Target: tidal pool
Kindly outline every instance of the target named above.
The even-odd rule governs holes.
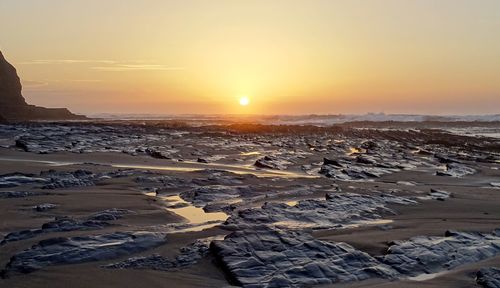
[[[229,216],[222,212],[207,213],[201,208],[196,207],[184,200],[179,195],[167,196],[163,196],[159,195],[155,192],[144,192],[145,195],[158,198],[170,206],[178,206],[178,208],[170,207],[164,208],[168,211],[176,214],[185,219],[188,226],[173,231],[172,233],[193,232],[200,231],[214,227],[225,221]]]

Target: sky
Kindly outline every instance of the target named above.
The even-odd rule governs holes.
[[[496,0],[306,0],[256,0],[250,1],[228,0],[181,0],[0,0],[0,50],[17,69],[23,83],[23,94],[30,103],[51,107],[67,107],[76,113],[231,114],[346,114],[374,112],[420,114],[487,114],[500,113],[500,1]],[[238,104],[243,97],[250,99],[247,106]]]

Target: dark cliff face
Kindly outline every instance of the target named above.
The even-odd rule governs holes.
[[[16,69],[6,60],[0,50],[0,105],[27,105],[25,100],[21,93],[21,88],[22,90],[20,79],[17,74]]]
[[[16,68],[8,62],[0,51],[0,122],[11,121],[47,120],[68,120],[85,119],[85,116],[75,115],[65,108],[45,108],[27,104],[22,94],[22,87],[20,79],[17,74]]]

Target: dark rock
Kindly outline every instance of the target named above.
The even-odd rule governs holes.
[[[476,282],[483,287],[488,288],[500,288],[500,269],[495,267],[490,267],[486,268],[482,268],[477,272],[476,277]]]
[[[29,145],[27,141],[23,139],[16,139],[15,143],[15,147],[20,148],[26,152],[29,152]]]
[[[338,161],[333,159],[323,158],[323,165],[332,165],[336,167],[340,167],[341,168],[345,166],[343,165],[339,162]]]
[[[406,241],[398,241],[388,248],[387,254],[381,257],[381,261],[397,270],[401,273],[410,276],[415,276],[423,274],[430,274],[451,269],[464,264],[475,263],[488,258],[494,257],[500,254],[500,232],[496,231],[492,234],[458,232],[448,231],[444,237],[428,236],[420,236],[412,238]]]
[[[449,163],[447,164],[446,165],[446,171],[437,171],[436,174],[438,176],[462,177],[466,175],[473,174],[477,171],[476,170],[472,168],[466,166],[462,164],[454,163]]]
[[[328,284],[364,280],[370,278],[385,278],[389,279],[397,277],[398,273],[390,267],[380,263],[368,254],[355,249],[346,243],[333,243],[317,240],[307,233],[287,232],[280,230],[260,227],[256,229],[252,229],[234,232],[221,241],[213,241],[210,246],[212,252],[222,265],[223,269],[233,282],[244,287],[301,287],[322,284]]]
[[[43,224],[41,228],[24,230],[8,233],[0,243],[1,246],[9,242],[18,241],[33,238],[41,234],[57,232],[77,231],[94,230],[103,228],[112,225],[106,221],[112,221],[120,218],[125,214],[133,213],[132,211],[124,209],[118,209],[114,208],[99,212],[82,219],[78,219],[67,217],[61,217],[49,222]]]
[[[440,163],[448,164],[449,163],[459,163],[458,161],[451,158],[445,155],[439,154],[435,154],[434,157],[439,160]]]
[[[124,261],[107,265],[102,266],[103,268],[116,269],[145,269],[154,270],[167,271],[171,270],[175,268],[173,261],[166,257],[156,254],[149,256],[136,257],[130,258]]]
[[[144,257],[133,257],[121,262],[116,263],[103,266],[104,268],[123,269],[146,269],[168,271],[185,267],[195,264],[209,253],[209,249],[208,244],[204,241],[197,240],[193,243],[185,247],[181,247],[181,252],[173,261],[165,257],[157,254]]]
[[[430,190],[429,196],[433,199],[443,201],[446,199],[451,197],[451,193],[443,190],[440,190],[432,188]]]
[[[87,218],[88,220],[105,221],[111,221],[119,219],[123,217],[123,215],[128,214],[133,214],[134,212],[130,210],[126,209],[111,208],[113,209],[109,209],[98,212],[92,215]]]
[[[0,186],[1,186],[5,185],[4,188],[8,188],[9,184],[8,183],[14,187],[27,184],[43,184],[49,182],[48,180],[42,177],[39,177],[33,174],[17,173],[12,173],[8,174],[0,175]]]
[[[373,141],[365,141],[359,146],[362,148],[368,150],[372,150],[379,147],[379,145]]]
[[[38,212],[42,212],[48,210],[53,209],[57,207],[57,205],[49,203],[43,203],[45,204],[40,204],[33,207],[34,210]]]
[[[209,161],[207,159],[203,158],[198,158],[197,161],[199,163],[209,163]]]
[[[65,237],[53,238],[41,241],[27,250],[18,253],[13,256],[2,272],[3,277],[9,276],[14,273],[30,273],[47,266],[68,264],[72,264],[112,259],[139,252],[156,247],[166,242],[165,234],[145,232],[116,232],[116,233],[94,236],[87,236],[67,238]]]
[[[326,195],[326,200],[312,199],[299,201],[295,206],[290,206],[284,203],[276,203],[270,202],[266,203],[260,208],[251,208],[240,210],[237,214],[230,217],[226,222],[226,227],[233,229],[240,229],[259,224],[264,224],[291,229],[302,229],[306,228],[319,229],[329,229],[342,228],[348,225],[368,223],[372,220],[380,219],[383,214],[393,215],[396,213],[387,207],[387,203],[406,205],[416,204],[417,202],[407,198],[384,194],[380,195],[365,195],[350,193],[330,193]]]
[[[376,161],[365,155],[360,155],[356,157],[356,161],[359,163],[364,164],[368,164],[370,165],[375,164]]]
[[[42,185],[42,189],[49,189],[64,188],[75,187],[94,186],[98,176],[90,171],[86,170],[75,170],[77,171],[68,172],[44,171],[39,175],[49,179],[49,183],[43,186]]]
[[[160,151],[156,150],[152,148],[147,148],[145,151],[147,154],[154,158],[159,159],[170,159],[170,157],[165,155]]]
[[[288,167],[287,166],[291,164],[292,163],[288,161],[283,159],[279,159],[278,157],[274,156],[266,156],[257,160],[256,161],[254,165],[255,166],[259,168],[269,169],[280,170],[284,170]]]
[[[243,194],[252,192],[248,186],[235,186],[213,185],[209,185],[195,188],[181,193],[180,196],[185,200],[191,202],[196,206],[201,207],[212,202],[222,201],[232,199],[238,198]]]

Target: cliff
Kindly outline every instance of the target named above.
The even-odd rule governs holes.
[[[78,115],[71,113],[67,108],[46,108],[28,104],[22,95],[22,87],[20,79],[14,66],[11,65],[4,57],[0,50],[0,121],[5,120],[11,122],[37,120],[75,120],[86,119],[85,116]]]

